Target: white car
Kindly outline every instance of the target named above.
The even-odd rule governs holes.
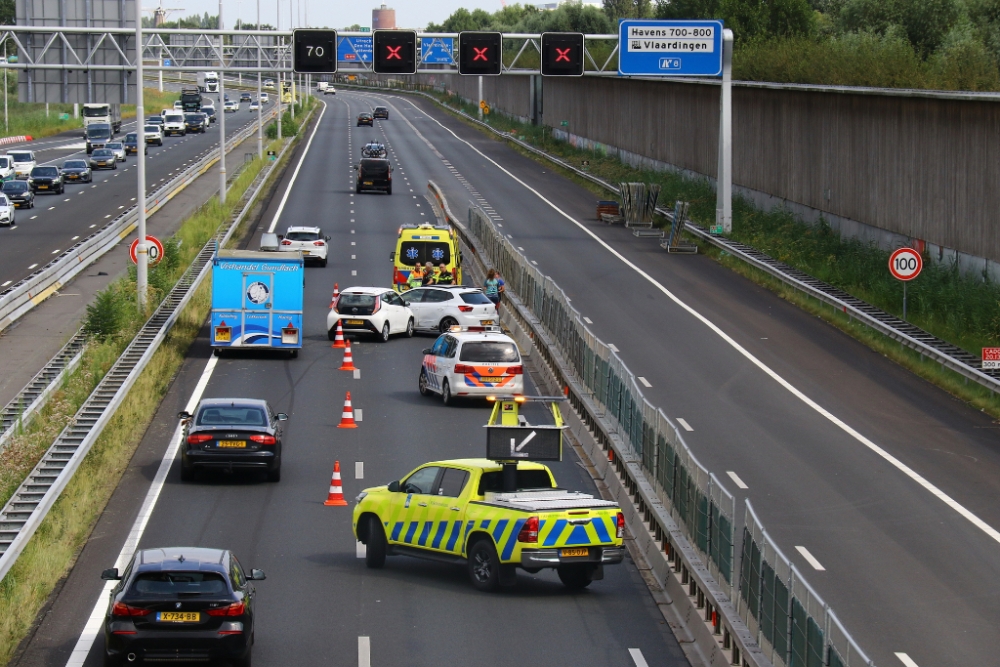
[[[27,179],[31,171],[36,165],[36,159],[33,151],[14,151],[7,154],[10,159],[17,179]]]
[[[115,153],[116,158],[121,162],[126,162],[126,154],[124,144],[125,143],[118,141],[114,142],[110,142],[104,147],[111,150]]]
[[[479,288],[456,286],[427,286],[409,290],[399,295],[415,315],[415,328],[419,330],[435,330],[443,333],[448,331],[454,326],[489,326],[498,324],[498,316],[496,307]]]
[[[155,144],[159,146],[163,146],[163,135],[161,126],[154,124],[148,124],[143,126],[145,127],[143,131],[145,144]]]
[[[302,252],[305,262],[314,261],[325,267],[327,265],[328,245],[329,237],[323,235],[320,227],[296,226],[290,226],[282,237],[279,247],[279,251],[297,251]]]
[[[173,113],[169,113],[164,116],[163,131],[164,136],[178,135],[183,136],[186,134],[186,125],[183,114]]]
[[[263,83],[263,86],[267,88],[274,88],[275,86],[274,81],[270,79],[266,79]]]
[[[260,103],[256,100],[252,100],[249,106],[249,110],[252,111],[258,111],[260,108]]]
[[[260,96],[260,99],[261,103],[266,104],[269,102],[269,97],[268,93],[264,92],[262,92]]]
[[[412,312],[391,288],[371,287],[352,287],[342,291],[328,312],[327,319],[328,336],[330,340],[335,340],[337,324],[340,320],[344,333],[375,333],[382,342],[386,342],[392,334],[404,334],[408,337],[412,337],[414,330],[414,317]]]
[[[239,110],[240,106],[237,101],[230,100],[224,103],[224,112],[235,112]]]
[[[183,110],[183,105],[181,101],[180,100],[176,100],[173,104],[173,108],[175,111],[179,110]]]
[[[8,156],[0,156],[0,182],[4,182],[12,179],[15,177],[15,173],[12,159]]]
[[[209,107],[215,110],[214,100],[208,97],[202,97],[202,108]]]
[[[336,93],[336,89],[332,86],[330,86],[323,90],[324,95],[335,95]]]
[[[523,395],[524,385],[522,360],[516,343],[508,336],[502,333],[499,327],[455,327],[452,331],[440,335],[432,347],[423,351],[424,357],[418,381],[418,389],[422,395],[440,394],[444,403],[449,405],[455,397],[479,397],[503,395]]]
[[[0,193],[0,225],[9,226],[13,226],[15,223],[15,208],[12,202],[4,195]]]

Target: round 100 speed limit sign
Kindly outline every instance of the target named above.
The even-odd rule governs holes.
[[[147,235],[147,249],[148,265],[152,266],[156,264],[163,258],[164,250],[162,243],[155,237]],[[137,251],[139,239],[137,237],[130,246],[129,250],[130,258],[133,264],[137,264]]]
[[[889,259],[889,268],[892,275],[897,279],[903,281],[910,281],[917,277],[921,272],[923,263],[921,255],[917,250],[903,247],[898,249],[892,253]]]

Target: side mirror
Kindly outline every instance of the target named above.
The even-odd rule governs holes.
[[[391,251],[390,254],[390,261],[394,261],[395,259],[396,252],[395,251]]]
[[[279,240],[283,239],[284,238],[284,234],[278,234],[277,236]]]
[[[118,568],[110,568],[102,571],[101,578],[103,580],[121,580],[121,577],[118,572]]]
[[[388,485],[387,490],[391,492],[399,492],[400,488],[400,484],[398,480],[392,482]]]
[[[182,420],[190,420],[192,417],[192,415],[186,411],[183,411],[178,413],[177,417]]]
[[[403,305],[407,307],[409,307],[410,306],[410,302],[405,299],[401,299]]]
[[[289,417],[286,413],[277,413],[276,417],[278,421],[287,421]]]
[[[265,580],[266,576],[263,570],[259,569],[252,569],[248,580],[259,581]]]
[[[428,355],[432,354],[432,348],[425,348],[422,352],[423,355]]]
[[[326,234],[325,239],[328,243],[331,239],[332,238],[328,235],[327,236]]]
[[[353,170],[357,171],[358,169],[358,165],[354,165],[353,168]]]

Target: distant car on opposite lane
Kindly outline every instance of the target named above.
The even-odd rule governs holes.
[[[239,109],[239,104],[237,101],[229,100],[224,103],[224,111],[228,113],[236,113]]]
[[[62,167],[62,171],[67,182],[82,182],[89,183],[93,181],[92,171],[86,160],[79,159],[65,161]]]
[[[57,194],[62,194],[65,190],[65,181],[62,172],[58,167],[52,166],[36,166],[31,172],[28,179],[28,183],[33,191],[37,194],[40,191],[51,192]]]
[[[148,125],[152,124],[153,125],[162,126],[164,121],[162,116],[158,115],[154,115],[147,118],[146,123]]]
[[[414,314],[391,288],[369,287],[353,287],[343,290],[328,312],[327,320],[328,338],[334,341],[338,320],[345,333],[372,333],[377,335],[382,342],[387,342],[392,334],[404,334],[408,337],[412,337],[414,330]]]
[[[236,468],[265,471],[269,481],[278,482],[281,476],[282,422],[288,419],[287,414],[274,412],[265,400],[244,398],[214,398],[201,400],[193,415],[183,411],[178,415],[184,426],[184,443],[182,447],[181,476],[184,481],[193,481],[196,469],[232,470]]]
[[[117,170],[117,159],[114,154],[110,149],[103,148],[94,150],[90,157],[90,166],[92,170],[103,169],[108,169]]]
[[[116,155],[120,162],[126,162],[126,152],[125,147],[123,142],[118,141],[108,143],[105,147],[113,151]]]
[[[104,642],[103,663],[106,667],[178,661],[178,656],[198,662],[218,664],[222,662],[239,667],[250,667],[255,630],[256,608],[254,581],[265,580],[263,570],[253,569],[246,573],[233,553],[227,550],[190,547],[146,548],[137,551],[121,573],[115,568],[105,569],[101,575],[101,579],[118,582],[112,588],[103,624]]]
[[[186,133],[185,119],[183,114],[179,113],[172,113],[164,116],[163,132],[165,136],[170,136],[175,135],[180,136],[184,136]]]
[[[190,112],[184,114],[186,132],[191,133],[205,133],[206,129],[206,116],[200,112]]]
[[[334,87],[333,86],[329,86],[323,91],[325,96],[326,95],[336,95],[336,91]]]
[[[7,226],[11,226],[15,225],[15,205],[4,195],[0,193],[0,225]]]
[[[357,126],[361,126],[365,125],[369,126],[373,126],[374,122],[373,115],[368,112],[363,112],[357,116]]]
[[[373,110],[372,114],[373,118],[378,119],[389,119],[389,112],[388,107],[382,106],[376,106]]]
[[[249,109],[251,111],[256,111],[260,109],[260,103],[256,100],[254,100],[250,102]]]
[[[15,173],[12,160],[9,156],[4,155],[0,155],[0,182],[10,180],[15,178]]]
[[[252,99],[251,93],[247,92],[242,92],[240,95],[240,102],[250,102]]]
[[[144,126],[144,140],[147,145],[152,143],[162,147],[163,144],[163,135],[161,126],[152,124]]]
[[[201,112],[206,115],[209,124],[217,122],[217,115],[215,107],[206,105],[202,107]]]
[[[302,226],[290,226],[282,238],[279,247],[279,251],[298,251],[302,253],[306,262],[317,262],[323,267],[327,266],[328,245],[329,237],[322,234],[322,230],[318,227]]]
[[[13,205],[17,208],[34,208],[35,202],[35,196],[31,189],[26,181],[16,180],[3,182],[2,193],[8,197]]]
[[[138,142],[137,133],[127,133],[122,143],[123,143],[127,154],[137,154],[138,150]],[[148,148],[146,148],[143,153],[148,155]]]
[[[36,158],[34,152],[29,150],[10,151],[7,155],[10,159],[17,179],[27,179],[31,171],[36,165]]]

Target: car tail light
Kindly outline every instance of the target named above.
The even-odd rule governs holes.
[[[196,433],[188,436],[187,441],[188,445],[196,445],[204,443],[209,441],[213,439],[213,435],[202,433]]]
[[[242,616],[245,611],[245,604],[241,601],[219,608],[206,610],[206,613],[210,616]]]
[[[321,240],[317,240],[319,241],[314,241],[313,244],[315,246],[324,246],[325,244],[325,242]]]
[[[539,517],[533,516],[526,520],[518,534],[517,541],[527,543],[538,543],[539,521]]]
[[[508,375],[523,375],[523,366],[519,365],[511,366],[507,367],[506,371]]]
[[[250,440],[264,445],[276,445],[276,440],[274,436],[265,434],[259,434],[250,436]]]
[[[622,512],[617,512],[616,522],[617,528],[616,537],[620,539],[624,538],[625,522],[624,516]]]
[[[142,617],[150,614],[153,610],[128,605],[121,602],[115,602],[111,611],[112,616],[127,617]]]
[[[469,313],[467,312],[471,312],[475,309],[471,306],[463,305],[462,306],[458,306],[458,309],[462,312]]]
[[[462,364],[457,364],[454,368],[454,373],[459,374],[470,374],[474,372],[473,366]]]
[[[281,241],[281,245],[288,246],[292,245],[292,242],[289,240],[285,239]]]
[[[381,304],[381,298],[376,296],[375,300],[375,304],[373,309],[372,312],[373,315],[377,312],[379,311]]]

